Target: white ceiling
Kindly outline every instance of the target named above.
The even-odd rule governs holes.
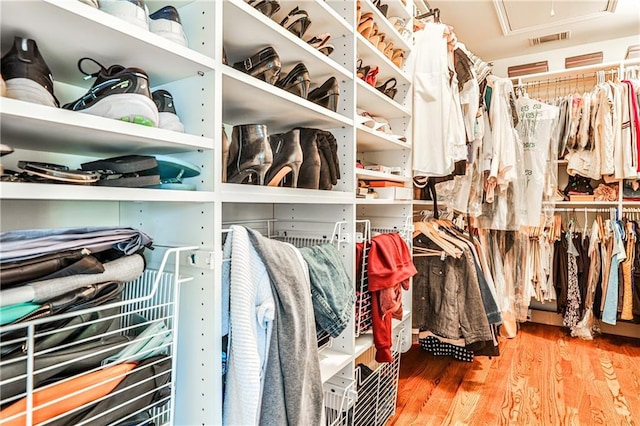
[[[442,22],[453,26],[457,37],[473,52],[485,60],[489,61],[601,41],[624,37],[636,36],[640,45],[640,0],[427,0],[431,8],[440,8]],[[530,44],[529,38],[545,36],[567,30],[571,32],[569,39],[545,43],[535,47]]]

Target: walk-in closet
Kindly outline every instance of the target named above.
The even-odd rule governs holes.
[[[634,424],[640,422],[640,9],[636,0],[173,0],[0,0],[0,425],[282,425],[299,426]]]

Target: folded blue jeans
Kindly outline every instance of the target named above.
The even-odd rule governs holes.
[[[299,249],[308,265],[310,278],[312,300],[317,328],[324,330],[333,337],[338,337],[347,326],[352,315],[352,310],[356,299],[354,287],[345,268],[339,253],[335,246],[330,244],[325,244],[311,247],[304,247]]]

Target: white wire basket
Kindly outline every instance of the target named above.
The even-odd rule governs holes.
[[[0,363],[0,378],[1,398],[0,425],[94,425],[126,422],[130,424],[172,424],[174,407],[175,355],[179,285],[193,278],[180,276],[179,253],[196,247],[168,248],[158,270],[147,270],[135,281],[123,284],[119,297],[109,304],[0,327],[0,349],[4,355]],[[166,260],[175,254],[175,272],[165,272]],[[137,350],[125,352],[125,347],[129,350],[137,344]]]
[[[360,262],[360,270],[356,271],[358,278],[356,291],[355,318],[355,336],[356,338],[371,328],[372,324],[371,301],[371,295],[368,290],[368,258],[371,241],[371,225],[369,220],[356,220],[356,228],[361,236],[356,243],[363,243],[362,255]]]
[[[375,350],[373,346],[356,360],[356,382],[357,398],[353,410],[353,426],[383,426],[390,417],[394,415],[396,408],[398,383],[400,363],[400,349],[404,333],[401,329],[395,338],[395,343],[392,351],[393,361],[389,363],[379,363],[375,361]]]
[[[333,378],[323,384],[325,417],[327,426],[351,426],[353,423],[353,408],[357,397],[357,393],[355,389],[355,380],[342,378],[344,379]]]

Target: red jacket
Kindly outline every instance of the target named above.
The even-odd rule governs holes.
[[[372,297],[372,318],[374,342],[376,349],[376,362],[392,362],[393,358],[391,353],[392,337],[392,317],[396,316],[402,317],[402,288],[408,289],[409,279],[417,272],[408,246],[398,233],[387,233],[373,237],[369,253],[368,272],[368,287]]]

